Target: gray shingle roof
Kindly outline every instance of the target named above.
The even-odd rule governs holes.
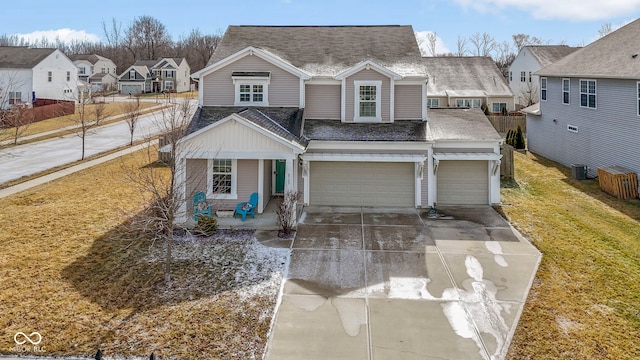
[[[335,141],[426,141],[426,122],[420,120],[414,121],[407,120],[397,121],[393,123],[346,123],[335,120],[305,120],[304,129],[304,136],[310,140]]]
[[[13,47],[0,47],[0,68],[32,68],[35,66],[56,50],[57,49],[43,48]]]
[[[514,96],[506,81],[492,59],[488,57],[424,57],[423,61],[427,68],[429,76],[429,81],[427,87],[427,92],[429,96],[447,96],[447,91],[452,92],[449,95],[457,96],[456,92],[461,94],[473,92],[478,94],[473,96]],[[472,96],[470,95],[460,95],[463,96]]]
[[[106,58],[96,54],[76,54],[74,55],[70,55],[69,58],[73,61],[84,60],[90,62],[91,64],[95,64],[96,63],[100,60],[110,60]]]
[[[640,79],[640,42],[640,18],[597,40],[583,48],[577,50],[554,63],[540,70],[536,74],[544,76],[554,76],[608,78]]]
[[[418,46],[412,26],[393,26],[229,26],[208,64],[213,64],[241,50],[251,46],[264,50],[280,58],[294,66],[313,75],[324,76],[333,76],[363,61],[370,60],[401,75],[423,75],[424,71]]]
[[[478,109],[429,109],[428,114],[428,122],[429,126],[428,135],[429,140],[485,140],[500,141],[501,137],[486,117],[482,110]]]
[[[282,107],[254,107],[250,108],[239,106],[226,107],[220,106],[213,106],[211,107],[202,107],[197,110],[193,118],[186,131],[186,135],[190,134],[223,119],[233,114],[237,114],[247,120],[289,141],[306,146],[307,140],[301,137],[302,129],[302,110],[298,108]]]
[[[547,66],[570,54],[579,49],[579,47],[570,47],[566,45],[529,45],[525,46],[529,51],[537,60],[541,67]]]

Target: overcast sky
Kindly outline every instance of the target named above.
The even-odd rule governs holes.
[[[524,33],[557,43],[563,41],[570,45],[586,45],[597,38],[599,28],[605,23],[611,23],[614,28],[640,17],[640,0],[410,0],[372,0],[366,1],[344,0],[320,0],[316,1],[284,0],[209,1],[205,0],[174,1],[158,0],[147,1],[133,0],[86,1],[68,0],[31,0],[23,2],[6,2],[0,14],[0,34],[19,34],[31,38],[59,36],[62,40],[79,39],[100,40],[103,36],[101,22],[110,22],[113,17],[125,27],[137,16],[150,15],[164,24],[175,41],[185,36],[194,28],[198,28],[204,33],[222,33],[228,25],[352,25],[391,24],[412,25],[416,32],[426,31],[435,32],[439,38],[438,51],[455,50],[457,37],[486,32],[492,35],[497,41],[510,40],[513,34]]]

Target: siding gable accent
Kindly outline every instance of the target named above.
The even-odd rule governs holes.
[[[370,60],[361,62],[355,65],[351,68],[335,76],[335,79],[340,80],[344,79],[348,77],[365,69],[368,70],[372,69],[394,80],[398,80],[402,79],[402,76],[382,66],[381,66]]]
[[[356,102],[355,95],[355,81],[381,81],[380,94],[382,123],[388,123],[393,122],[394,116],[393,112],[394,94],[394,79],[389,77],[385,74],[380,72],[373,68],[364,68],[359,71],[352,74],[347,78],[342,78],[341,122],[354,122]]]

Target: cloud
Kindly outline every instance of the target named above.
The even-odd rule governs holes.
[[[63,42],[68,43],[74,41],[87,41],[96,42],[100,41],[99,36],[82,30],[75,30],[67,28],[63,28],[63,29],[36,31],[30,33],[18,34],[13,34],[13,35],[26,40],[32,43],[42,40],[44,38],[51,42],[55,42],[58,39]]]
[[[416,31],[415,34],[417,40],[422,54],[424,56],[434,56],[429,49],[429,45],[428,36],[435,33],[431,31]],[[440,37],[439,38],[436,33],[436,47],[435,45],[436,54],[446,54],[451,52],[446,46]]]
[[[640,0],[608,0],[605,4],[600,0],[564,0],[560,1],[556,0],[454,0],[454,2],[464,9],[473,9],[483,13],[498,13],[503,10],[510,8],[515,8],[526,12],[530,12],[535,19],[561,19],[581,21],[582,20],[604,20],[616,17],[625,16],[640,10]]]

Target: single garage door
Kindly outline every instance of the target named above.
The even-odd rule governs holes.
[[[489,196],[488,165],[487,161],[442,160],[439,163],[437,171],[437,204],[442,205],[468,205],[489,204]]]
[[[142,86],[140,85],[121,85],[121,94],[137,94],[142,92]]]
[[[362,206],[415,207],[415,166],[413,162],[404,163],[350,162],[321,162],[311,161],[310,166],[310,205]]]

